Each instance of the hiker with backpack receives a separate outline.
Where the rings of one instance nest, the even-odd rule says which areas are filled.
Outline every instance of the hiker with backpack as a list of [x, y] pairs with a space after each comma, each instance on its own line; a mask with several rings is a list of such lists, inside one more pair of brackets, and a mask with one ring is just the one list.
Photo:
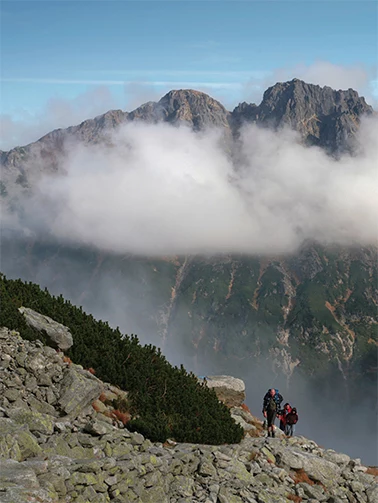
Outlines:
[[280, 421], [280, 426], [279, 426], [282, 431], [285, 432], [286, 422], [286, 418], [287, 414], [291, 412], [292, 409], [289, 403], [285, 403], [283, 409], [283, 410], [279, 417]]
[[282, 396], [277, 389], [271, 388], [265, 395], [263, 401], [263, 414], [267, 421], [268, 437], [275, 437], [274, 424], [277, 414], [280, 414], [280, 405], [283, 400]]
[[294, 426], [298, 421], [298, 417], [297, 410], [294, 406], [291, 410], [286, 416], [285, 421], [285, 434], [290, 437], [293, 436], [294, 432]]

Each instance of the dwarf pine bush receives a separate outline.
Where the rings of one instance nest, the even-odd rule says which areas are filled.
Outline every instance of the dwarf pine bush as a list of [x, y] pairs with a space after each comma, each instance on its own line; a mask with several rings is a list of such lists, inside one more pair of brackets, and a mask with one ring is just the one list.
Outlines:
[[99, 378], [129, 392], [130, 412], [133, 418], [126, 424], [130, 430], [140, 432], [151, 440], [163, 442], [169, 438], [182, 442], [205, 443], [209, 444], [238, 443], [242, 439], [243, 429], [234, 422], [227, 407], [218, 400], [214, 391], [199, 383], [195, 375], [186, 371], [183, 366], [179, 367], [172, 366], [154, 345], [141, 346], [136, 335], [122, 335], [119, 329], [112, 329], [107, 322], [95, 320], [93, 316], [84, 313], [82, 307], [76, 307], [61, 296], [54, 297], [46, 290], [41, 290], [38, 285], [17, 280], [10, 280], [0, 274], [0, 290], [1, 300], [0, 325], [19, 331], [22, 337], [31, 340], [39, 339], [48, 344], [47, 340], [38, 332], [28, 326], [18, 309], [21, 305], [31, 308], [69, 327], [74, 339], [73, 347], [67, 353], [68, 357], [85, 368], [93, 368]]

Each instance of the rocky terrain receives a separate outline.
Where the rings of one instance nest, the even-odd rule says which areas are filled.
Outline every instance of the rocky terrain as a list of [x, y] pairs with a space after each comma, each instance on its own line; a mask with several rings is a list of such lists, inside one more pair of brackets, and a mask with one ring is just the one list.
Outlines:
[[[152, 443], [140, 434], [127, 431], [127, 418], [115, 408], [127, 398], [127, 392], [100, 381], [92, 372], [72, 363], [59, 348], [61, 343], [67, 345], [68, 332], [51, 320], [40, 320], [45, 330], [50, 326], [54, 343], [58, 349], [22, 339], [19, 334], [4, 327], [0, 329], [0, 503], [63, 503], [67, 502], [162, 503], [286, 503], [290, 502], [375, 503], [378, 497], [377, 470], [362, 465], [360, 460], [319, 446], [314, 442], [303, 437], [265, 439], [261, 423], [243, 406], [244, 390], [239, 380], [223, 377], [213, 378], [213, 384], [219, 393], [219, 398], [230, 403], [232, 414], [245, 427], [245, 436], [240, 444], [216, 446], [176, 443], [173, 438], [164, 444]], [[34, 326], [38, 315], [29, 311], [25, 314]]]

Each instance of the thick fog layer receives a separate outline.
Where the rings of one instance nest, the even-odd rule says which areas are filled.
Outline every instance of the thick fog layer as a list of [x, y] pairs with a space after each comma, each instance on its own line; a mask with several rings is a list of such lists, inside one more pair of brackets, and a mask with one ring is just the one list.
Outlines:
[[359, 150], [355, 156], [347, 154], [336, 160], [317, 147], [303, 147], [297, 134], [288, 130], [277, 132], [250, 126], [243, 129], [237, 154], [238, 166], [223, 144], [220, 131], [194, 133], [189, 128], [164, 125], [128, 124], [113, 134], [111, 147], [98, 145], [86, 146], [72, 144], [64, 162], [63, 174], [59, 176], [45, 176], [39, 184], [37, 196], [27, 203], [27, 220], [22, 223], [32, 230], [45, 231], [59, 239], [119, 253], [130, 252], [145, 255], [239, 252], [264, 254], [293, 252], [305, 240], [314, 240], [326, 244], [371, 244], [377, 241], [378, 189], [377, 148], [378, 124], [377, 119], [365, 119], [358, 136]]

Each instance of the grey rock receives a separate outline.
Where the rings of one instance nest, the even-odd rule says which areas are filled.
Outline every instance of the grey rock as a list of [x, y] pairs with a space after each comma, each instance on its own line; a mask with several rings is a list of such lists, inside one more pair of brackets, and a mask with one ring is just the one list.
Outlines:
[[41, 503], [39, 502], [48, 503], [55, 503], [56, 501], [55, 497], [51, 497], [49, 493], [43, 489], [29, 489], [17, 486], [19, 487], [9, 488], [5, 493], [1, 493], [1, 503]]
[[[25, 368], [31, 371], [35, 376], [39, 376], [41, 373], [45, 372], [46, 361], [44, 355], [41, 353], [36, 353], [28, 355], [25, 361]], [[31, 376], [31, 382], [35, 389], [37, 388], [38, 384], [37, 380]]]
[[[34, 391], [38, 389], [38, 384], [36, 378], [32, 375], [29, 374], [26, 378], [25, 381], [25, 389], [28, 391]], [[44, 365], [42, 361], [41, 369], [42, 368], [44, 368]]]
[[208, 387], [213, 389], [217, 395], [218, 399], [226, 404], [227, 406], [232, 407], [240, 406], [245, 400], [245, 383], [240, 379], [230, 376], [221, 375], [219, 376], [206, 376], [206, 378], [199, 378], [199, 381], [204, 384]]
[[0, 369], [5, 369], [9, 368], [10, 364], [12, 360], [12, 357], [9, 355], [5, 354], [4, 356], [3, 354], [0, 360]]
[[8, 414], [11, 419], [18, 423], [22, 425], [27, 425], [31, 432], [37, 432], [48, 435], [52, 434], [54, 430], [54, 424], [51, 416], [35, 411], [30, 410], [23, 408], [17, 408], [9, 410]]
[[304, 465], [304, 461], [302, 453], [296, 451], [292, 449], [280, 449], [277, 454], [277, 460], [278, 464], [289, 467], [290, 468], [296, 470], [302, 469]]
[[32, 410], [35, 411], [52, 416], [57, 417], [58, 413], [53, 406], [50, 405], [47, 401], [43, 400], [37, 400], [33, 395], [29, 395], [27, 399], [27, 402]]
[[0, 458], [10, 458], [18, 461], [22, 461], [28, 458], [39, 455], [43, 452], [38, 444], [36, 437], [23, 425], [20, 425], [8, 418], [0, 418]]
[[350, 461], [350, 457], [347, 455], [342, 453], [338, 453], [334, 451], [330, 450], [327, 450], [324, 454], [324, 458], [330, 461], [339, 465], [347, 465]]
[[111, 425], [103, 421], [100, 421], [95, 419], [90, 421], [85, 425], [84, 430], [92, 435], [101, 436], [106, 434], [111, 433], [114, 431], [114, 427]]
[[300, 483], [299, 486], [303, 489], [304, 493], [309, 499], [313, 499], [318, 501], [320, 502], [324, 501], [328, 499], [328, 497], [324, 492], [324, 490], [320, 487], [322, 486], [314, 485], [310, 485], [306, 483]]
[[10, 487], [20, 485], [26, 488], [39, 488], [39, 484], [35, 473], [32, 469], [27, 467], [16, 461], [12, 460], [4, 460], [0, 459], [0, 492], [4, 491]]
[[88, 377], [92, 374], [84, 375], [73, 368], [69, 368], [65, 370], [63, 379], [61, 383], [60, 396], [58, 400], [58, 404], [64, 412], [72, 417], [77, 417], [83, 409], [92, 403], [95, 399], [99, 397], [103, 388], [101, 382], [97, 379]]
[[73, 340], [72, 335], [67, 327], [53, 320], [47, 316], [41, 314], [29, 308], [23, 306], [18, 309], [24, 316], [28, 324], [37, 330], [48, 335], [52, 344], [63, 351], [69, 349], [73, 344]]
[[378, 483], [376, 480], [376, 482], [366, 489], [366, 492], [368, 503], [376, 503], [378, 500]]
[[20, 390], [16, 388], [10, 388], [5, 391], [4, 396], [5, 397], [10, 401], [8, 402], [15, 402], [20, 396]]

